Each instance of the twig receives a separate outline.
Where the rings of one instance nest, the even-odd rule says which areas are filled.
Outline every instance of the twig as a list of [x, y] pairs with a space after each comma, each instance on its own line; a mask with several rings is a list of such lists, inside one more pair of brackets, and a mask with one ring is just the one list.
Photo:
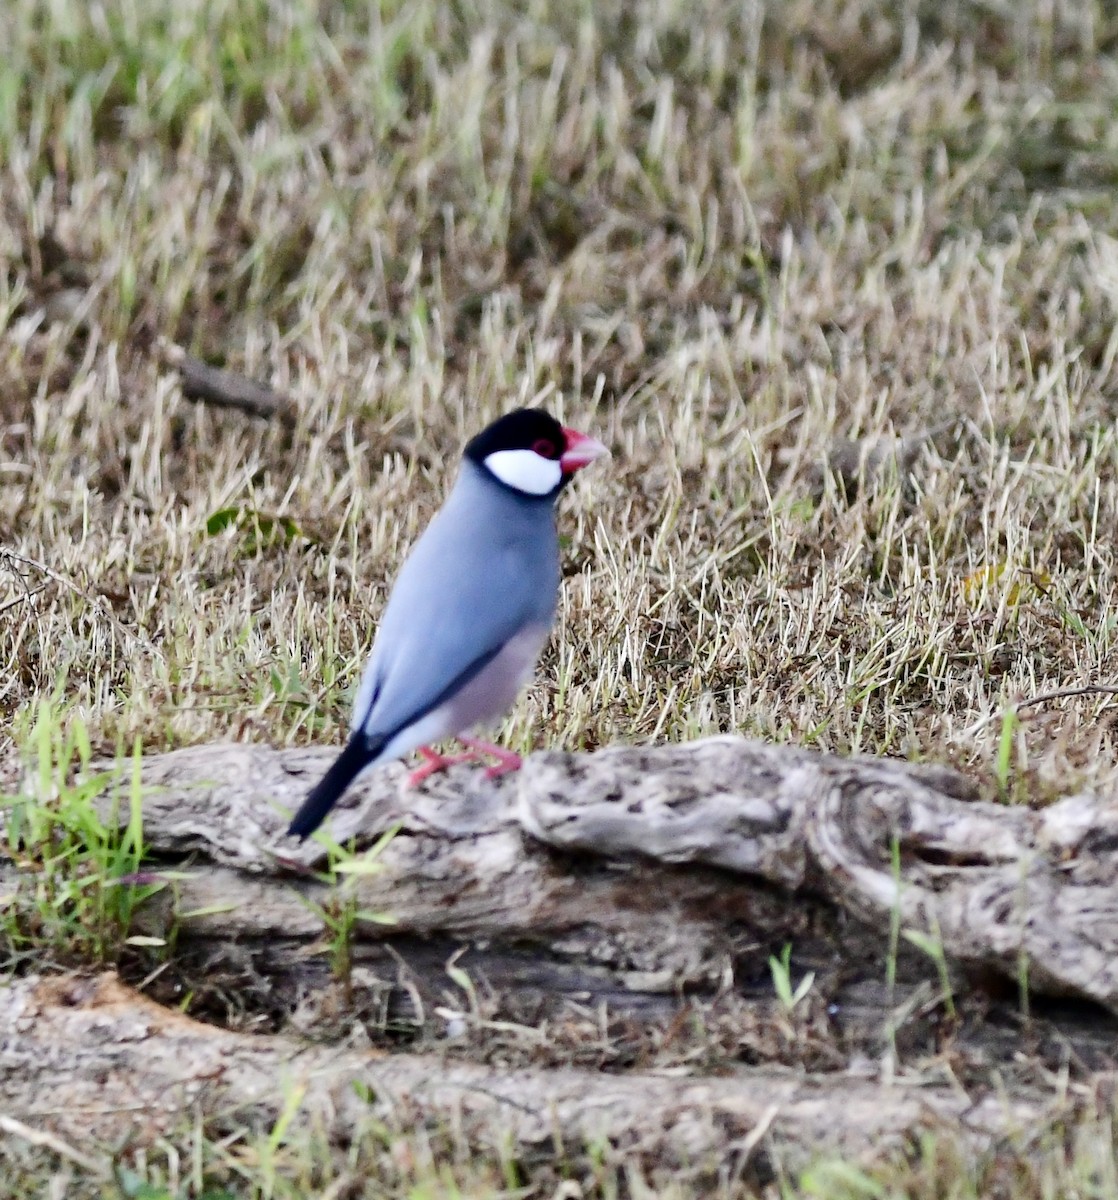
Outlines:
[[46, 583], [41, 583], [37, 586], [28, 590], [24, 593], [9, 600], [0, 606], [0, 615], [17, 606], [26, 603], [35, 596], [43, 591], [47, 587]]
[[59, 1156], [70, 1161], [91, 1173], [103, 1178], [109, 1176], [109, 1165], [107, 1161], [91, 1157], [67, 1143], [57, 1136], [47, 1131], [35, 1129], [14, 1118], [0, 1114], [0, 1130], [9, 1135], [20, 1139], [32, 1145], [50, 1150]]
[[264, 384], [228, 370], [211, 366], [192, 356], [178, 346], [162, 340], [158, 349], [163, 360], [178, 371], [181, 378], [182, 392], [185, 398], [236, 410], [268, 420], [275, 419], [289, 425], [295, 422], [295, 407], [289, 398]]
[[742, 1140], [737, 1148], [739, 1152], [736, 1174], [740, 1177], [748, 1163], [753, 1152], [768, 1132], [780, 1111], [781, 1105], [774, 1103], [768, 1107], [758, 1120], [754, 1127]]
[[[39, 561], [6, 547], [0, 547], [0, 566], [7, 560], [39, 572], [87, 603], [109, 622], [124, 639], [131, 639], [154, 657], [158, 653], [149, 639], [137, 630], [130, 630], [119, 619], [102, 597], [93, 595], [66, 577]], [[21, 599], [26, 599], [42, 590], [42, 585], [27, 592]], [[0, 612], [4, 611], [15, 601], [10, 601]]]
[[[1085, 685], [1081, 686], [1058, 689], [1036, 695], [1027, 699], [1015, 702], [1007, 707], [1019, 714], [1022, 710], [1055, 700], [1094, 694], [1118, 695], [1118, 685]], [[1005, 710], [1000, 709], [985, 716], [964, 731], [964, 736], [972, 736], [986, 726], [999, 719]]]
[[62, 586], [80, 598], [90, 603], [95, 603], [94, 599], [80, 587], [69, 579], [55, 571], [41, 562], [3, 546], [0, 550], [0, 561], [7, 559], [39, 572], [52, 581]]
[[1093, 694], [1103, 694], [1114, 695], [1118, 694], [1118, 685], [1084, 685], [1078, 687], [1061, 689], [1039, 694], [1026, 700], [1019, 702], [1015, 705], [1018, 712], [1025, 708], [1030, 707], [1058, 699]]

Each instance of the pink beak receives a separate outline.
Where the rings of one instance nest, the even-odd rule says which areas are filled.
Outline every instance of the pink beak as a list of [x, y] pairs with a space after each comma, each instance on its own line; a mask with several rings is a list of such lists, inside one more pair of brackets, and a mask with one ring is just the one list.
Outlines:
[[602, 457], [609, 457], [610, 453], [606, 446], [595, 438], [564, 426], [563, 431], [566, 440], [564, 451], [560, 457], [560, 464], [564, 474], [571, 474]]

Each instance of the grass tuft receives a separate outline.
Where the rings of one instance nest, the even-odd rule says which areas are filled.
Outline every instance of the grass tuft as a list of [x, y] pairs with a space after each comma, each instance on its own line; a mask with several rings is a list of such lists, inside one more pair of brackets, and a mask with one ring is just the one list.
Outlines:
[[92, 773], [90, 739], [82, 721], [45, 700], [38, 704], [32, 740], [37, 758], [25, 790], [0, 799], [5, 808], [6, 857], [10, 863], [0, 921], [1, 936], [15, 959], [37, 957], [67, 965], [91, 961], [101, 965], [118, 962], [126, 946], [152, 948], [165, 946], [164, 939], [133, 931], [134, 918], [143, 902], [162, 888], [162, 881], [149, 881], [140, 871], [144, 856], [139, 744], [124, 770]]

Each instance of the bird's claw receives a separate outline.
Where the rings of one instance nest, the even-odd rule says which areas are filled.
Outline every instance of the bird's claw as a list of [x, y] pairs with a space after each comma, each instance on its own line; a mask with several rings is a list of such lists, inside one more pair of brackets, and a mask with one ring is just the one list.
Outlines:
[[517, 754], [487, 742], [460, 736], [458, 740], [468, 749], [465, 753], [453, 755], [442, 755], [427, 746], [419, 746], [419, 752], [426, 761], [407, 776], [408, 787], [415, 787], [432, 775], [462, 762], [473, 761], [486, 756], [497, 758], [498, 762], [486, 768], [486, 778], [494, 779], [519, 769], [522, 765], [522, 758]]

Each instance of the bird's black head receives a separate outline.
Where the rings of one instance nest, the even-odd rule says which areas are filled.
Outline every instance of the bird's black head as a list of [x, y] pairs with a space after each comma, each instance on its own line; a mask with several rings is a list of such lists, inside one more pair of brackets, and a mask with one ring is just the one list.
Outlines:
[[577, 470], [607, 453], [606, 448], [594, 439], [565, 427], [544, 410], [524, 408], [507, 414], [485, 428], [467, 444], [464, 455], [507, 488], [527, 497], [554, 498]]

